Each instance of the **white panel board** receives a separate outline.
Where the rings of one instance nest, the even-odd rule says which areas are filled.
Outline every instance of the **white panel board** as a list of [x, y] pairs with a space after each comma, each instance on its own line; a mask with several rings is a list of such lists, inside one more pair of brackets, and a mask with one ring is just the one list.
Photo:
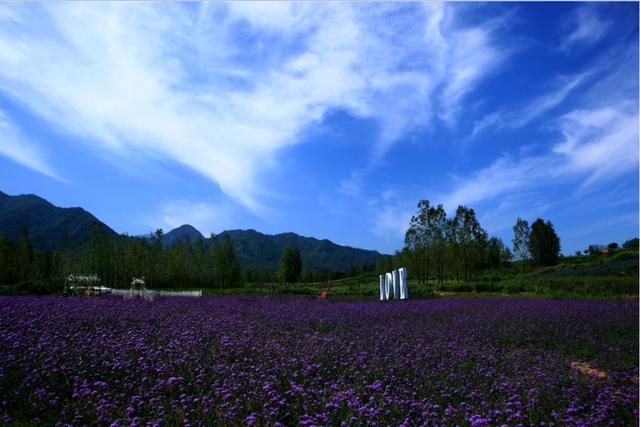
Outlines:
[[400, 293], [400, 280], [399, 271], [397, 270], [393, 270], [392, 274], [393, 292], [393, 296], [396, 300], [400, 299], [401, 294]]
[[400, 299], [408, 299], [409, 297], [408, 289], [407, 272], [407, 268], [403, 268], [405, 267], [399, 269], [400, 277]]
[[380, 300], [382, 301], [387, 300], [386, 285], [386, 275], [380, 275], [379, 278], [380, 296]]

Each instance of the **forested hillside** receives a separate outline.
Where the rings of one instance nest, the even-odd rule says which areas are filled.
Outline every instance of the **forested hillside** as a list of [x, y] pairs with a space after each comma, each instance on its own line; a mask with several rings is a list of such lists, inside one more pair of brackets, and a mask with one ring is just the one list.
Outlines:
[[305, 278], [309, 280], [321, 280], [325, 278], [337, 278], [373, 270], [375, 263], [382, 255], [378, 252], [338, 245], [328, 240], [320, 240], [291, 233], [268, 235], [252, 230], [230, 230], [206, 238], [192, 226], [184, 225], [165, 233], [160, 229], [150, 235], [137, 237], [118, 234], [82, 208], [60, 208], [39, 197], [31, 195], [10, 196], [0, 192], [0, 284], [10, 284], [33, 280], [60, 282], [66, 275], [75, 273], [98, 274], [106, 285], [126, 286], [133, 276], [145, 276], [150, 286], [161, 287], [224, 287], [238, 284], [241, 280], [265, 282], [276, 281], [281, 256], [287, 246], [296, 247], [301, 254]]
[[359, 266], [365, 264], [374, 264], [381, 255], [378, 251], [360, 249], [339, 245], [327, 240], [321, 240], [314, 238], [301, 236], [294, 233], [283, 233], [275, 235], [268, 235], [252, 230], [230, 230], [222, 233], [215, 239], [219, 241], [225, 235], [229, 235], [239, 262], [243, 269], [254, 270], [277, 269], [280, 261], [280, 257], [288, 244], [295, 247], [300, 251], [304, 268], [313, 271], [318, 271], [323, 269], [346, 272], [353, 266]]
[[35, 195], [26, 195], [10, 196], [0, 191], [0, 234], [5, 234], [11, 241], [18, 241], [23, 226], [27, 229], [31, 240], [35, 249], [45, 251], [59, 250], [77, 247], [86, 240], [94, 223], [107, 234], [115, 236], [117, 233], [88, 212], [79, 207], [69, 208], [60, 208]]

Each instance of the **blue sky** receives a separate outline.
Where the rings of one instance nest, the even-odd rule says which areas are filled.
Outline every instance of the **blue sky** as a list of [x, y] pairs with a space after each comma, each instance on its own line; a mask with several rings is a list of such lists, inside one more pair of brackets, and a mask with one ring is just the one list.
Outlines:
[[35, 193], [60, 206], [82, 206], [120, 233], [140, 234], [190, 223], [206, 235], [234, 228], [253, 228], [270, 234], [288, 231], [389, 253], [401, 247], [408, 222], [420, 198], [443, 204], [450, 214], [459, 203], [474, 208], [487, 231], [510, 243], [516, 217], [550, 219], [560, 234], [563, 253], [572, 253], [592, 243], [620, 242], [638, 235], [638, 3], [275, 3], [93, 3], [0, 4], [0, 190], [10, 194]]

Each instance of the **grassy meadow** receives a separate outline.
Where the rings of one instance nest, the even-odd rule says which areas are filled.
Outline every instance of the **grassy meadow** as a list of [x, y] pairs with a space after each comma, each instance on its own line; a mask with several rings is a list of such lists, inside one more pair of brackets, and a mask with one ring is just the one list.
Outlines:
[[[588, 298], [635, 298], [638, 294], [638, 252], [633, 250], [621, 250], [611, 255], [603, 254], [587, 256], [577, 256], [563, 257], [558, 265], [551, 267], [537, 268], [519, 263], [515, 263], [508, 267], [484, 271], [469, 281], [446, 281], [442, 283], [432, 280], [422, 283], [409, 278], [410, 298], [429, 298], [441, 296], [468, 296], [488, 294], [545, 296], [549, 297]], [[368, 275], [360, 276], [320, 283], [246, 283], [239, 287], [227, 289], [207, 289], [205, 293], [211, 295], [295, 295], [317, 297], [322, 290], [327, 290], [329, 298], [340, 299], [364, 299], [377, 298], [379, 294], [378, 276]]]

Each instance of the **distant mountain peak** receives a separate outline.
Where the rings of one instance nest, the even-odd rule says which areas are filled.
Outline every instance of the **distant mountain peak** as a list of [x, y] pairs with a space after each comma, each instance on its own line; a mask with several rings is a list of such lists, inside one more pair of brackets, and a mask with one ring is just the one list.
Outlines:
[[66, 245], [77, 246], [83, 243], [89, 234], [92, 227], [96, 224], [107, 234], [116, 235], [114, 231], [90, 213], [79, 207], [69, 208], [56, 207], [48, 201], [36, 195], [30, 194], [12, 196], [0, 192], [0, 233], [6, 233], [11, 240], [17, 240], [22, 226], [26, 226], [35, 247], [41, 250], [52, 250], [59, 247], [63, 240]]
[[[329, 240], [302, 236], [292, 232], [288, 232], [272, 235], [262, 233], [253, 229], [244, 230], [237, 229], [223, 231], [212, 239], [204, 239], [209, 244], [219, 244], [225, 235], [229, 236], [239, 263], [244, 270], [277, 270], [283, 250], [288, 245], [292, 245], [300, 250], [304, 268], [314, 271], [323, 269], [345, 271], [352, 266], [373, 263], [382, 255], [378, 251], [360, 249], [334, 243]], [[27, 226], [35, 247], [40, 250], [50, 250], [77, 247], [84, 242], [95, 223], [110, 235], [118, 237], [117, 233], [82, 208], [60, 208], [35, 195], [25, 195], [13, 196], [0, 192], [0, 234], [6, 233], [11, 240], [17, 240], [22, 226]], [[188, 241], [193, 244], [204, 235], [190, 224], [184, 224], [163, 235], [162, 244], [168, 246]], [[143, 239], [151, 239], [153, 235], [144, 235]]]
[[163, 236], [162, 243], [165, 245], [172, 245], [182, 241], [187, 240], [192, 243], [196, 241], [200, 238], [204, 238], [201, 232], [191, 225], [189, 224], [184, 224], [170, 231]]
[[317, 271], [324, 268], [332, 270], [347, 271], [351, 266], [374, 262], [383, 255], [376, 251], [355, 248], [334, 243], [327, 239], [319, 239], [312, 237], [305, 237], [293, 232], [288, 232], [271, 235], [262, 233], [251, 229], [247, 230], [234, 229], [221, 232], [215, 239], [218, 243], [225, 234], [230, 237], [233, 246], [239, 263], [243, 269], [256, 270], [274, 269], [278, 267], [281, 255], [285, 247], [290, 244], [299, 249], [301, 253], [304, 268]]
[[196, 228], [189, 224], [184, 224], [170, 231], [171, 232], [182, 232], [197, 233], [202, 234]]

